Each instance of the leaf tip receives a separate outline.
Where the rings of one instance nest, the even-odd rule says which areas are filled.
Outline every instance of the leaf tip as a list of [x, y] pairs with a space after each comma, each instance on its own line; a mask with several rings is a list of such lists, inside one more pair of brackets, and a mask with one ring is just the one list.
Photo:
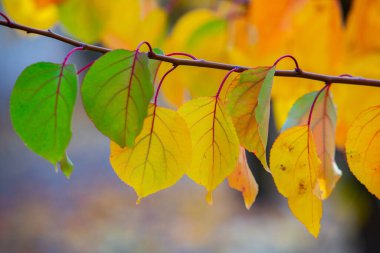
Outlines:
[[210, 206], [213, 205], [213, 200], [212, 191], [208, 191], [206, 197], [206, 201]]

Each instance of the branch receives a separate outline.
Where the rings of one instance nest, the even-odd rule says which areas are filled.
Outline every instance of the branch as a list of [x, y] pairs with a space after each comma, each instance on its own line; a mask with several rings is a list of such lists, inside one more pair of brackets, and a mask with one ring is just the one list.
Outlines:
[[[275, 76], [301, 78], [320, 81], [326, 83], [337, 83], [357, 85], [377, 87], [380, 87], [380, 80], [369, 79], [360, 77], [352, 77], [347, 75], [341, 76], [333, 76], [303, 71], [295, 70], [276, 70]], [[102, 53], [106, 53], [112, 50], [111, 49], [88, 44], [60, 35], [49, 30], [42, 30], [18, 24], [9, 20], [4, 21], [0, 20], [0, 25], [6, 27], [18, 30], [24, 31], [29, 34], [30, 33], [52, 38], [59, 41], [78, 47], [83, 47], [83, 50], [87, 50]], [[250, 67], [231, 65], [222, 63], [203, 60], [193, 60], [183, 59], [162, 55], [158, 55], [152, 52], [146, 53], [150, 59], [158, 60], [171, 63], [177, 66], [181, 65], [226, 70], [238, 69], [235, 72], [241, 72], [250, 69]]]

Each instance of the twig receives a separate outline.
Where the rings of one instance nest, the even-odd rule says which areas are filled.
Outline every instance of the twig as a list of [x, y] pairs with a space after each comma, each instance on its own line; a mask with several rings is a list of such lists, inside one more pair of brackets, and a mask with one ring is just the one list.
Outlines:
[[[326, 83], [336, 83], [357, 85], [377, 87], [380, 87], [380, 80], [370, 79], [359, 77], [335, 76], [326, 75], [304, 71], [300, 72], [296, 70], [276, 70], [275, 76], [290, 77], [307, 79], [320, 81]], [[57, 34], [49, 30], [42, 30], [22, 25], [12, 22], [4, 21], [0, 20], [0, 25], [6, 27], [31, 33], [47, 37], [78, 47], [82, 47], [86, 50], [102, 53], [106, 53], [112, 50], [111, 49], [88, 44]], [[236, 69], [236, 72], [242, 72], [251, 68], [250, 67], [225, 64], [225, 63], [214, 62], [203, 60], [193, 60], [183, 59], [162, 55], [158, 55], [152, 52], [148, 52], [147, 54], [150, 59], [158, 60], [171, 63], [177, 66], [181, 65], [226, 70]]]

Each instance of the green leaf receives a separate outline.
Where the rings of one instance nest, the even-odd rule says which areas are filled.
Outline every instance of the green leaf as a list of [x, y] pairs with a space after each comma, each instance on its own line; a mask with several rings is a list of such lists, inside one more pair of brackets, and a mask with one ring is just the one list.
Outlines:
[[266, 157], [266, 149], [268, 136], [268, 132], [270, 109], [270, 98], [275, 68], [267, 67], [259, 67], [245, 71], [235, 78], [229, 88], [227, 107], [232, 119], [242, 146], [257, 156], [266, 170], [269, 170]]
[[100, 58], [92, 65], [84, 79], [81, 92], [85, 109], [87, 113], [94, 123], [98, 130], [122, 147], [128, 146], [133, 147], [135, 139], [142, 129], [143, 122], [147, 114], [149, 103], [153, 95], [153, 86], [148, 63], [148, 59], [145, 53], [136, 53], [135, 51], [119, 50], [115, 50], [106, 54]]
[[68, 179], [70, 179], [70, 177], [74, 169], [74, 166], [72, 162], [68, 156], [67, 157], [67, 153], [59, 163], [60, 168], [62, 172], [66, 177]]
[[77, 93], [77, 77], [74, 65], [66, 65], [63, 69], [61, 64], [57, 64], [44, 62], [40, 62], [27, 67], [21, 74], [17, 80], [10, 99], [10, 114], [13, 125], [17, 133], [29, 148], [55, 165], [59, 161], [63, 159], [67, 147], [71, 138], [71, 120]]

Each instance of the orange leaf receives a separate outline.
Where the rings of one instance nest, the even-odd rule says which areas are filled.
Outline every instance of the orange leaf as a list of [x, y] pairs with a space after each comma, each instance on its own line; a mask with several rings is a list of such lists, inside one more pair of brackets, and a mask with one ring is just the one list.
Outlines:
[[252, 174], [252, 173], [248, 165], [244, 148], [240, 147], [240, 152], [237, 166], [233, 173], [228, 177], [229, 186], [232, 188], [242, 192], [246, 208], [249, 210], [255, 200], [258, 193], [258, 186], [256, 181]]

